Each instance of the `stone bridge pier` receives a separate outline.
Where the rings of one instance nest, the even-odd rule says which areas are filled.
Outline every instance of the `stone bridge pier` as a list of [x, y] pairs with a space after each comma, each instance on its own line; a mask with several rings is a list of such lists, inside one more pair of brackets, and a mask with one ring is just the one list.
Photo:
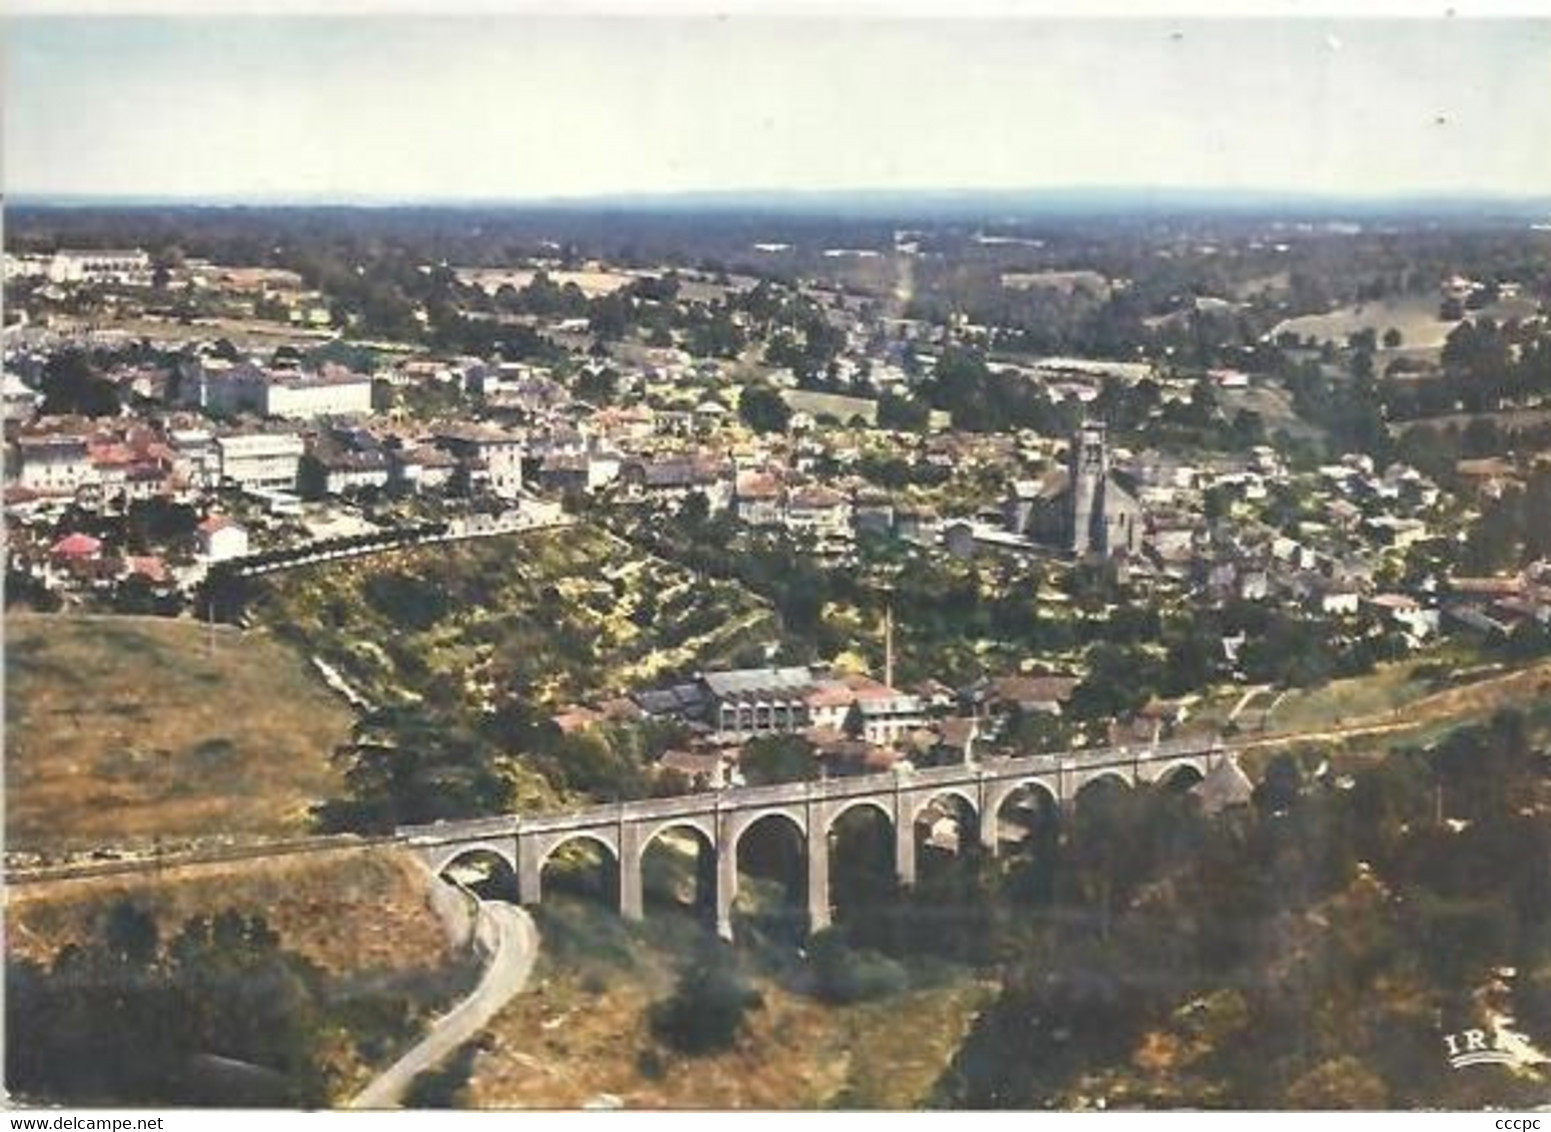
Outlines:
[[917, 873], [917, 828], [933, 806], [949, 801], [977, 821], [981, 846], [992, 854], [998, 851], [1004, 809], [1020, 790], [1059, 810], [1070, 807], [1084, 788], [1104, 778], [1128, 785], [1166, 782], [1187, 768], [1199, 779], [1225, 754], [1220, 747], [1180, 746], [1135, 752], [1108, 750], [1077, 758], [1038, 756], [893, 774], [763, 787], [601, 806], [568, 814], [483, 819], [399, 831], [436, 873], [475, 850], [497, 855], [514, 872], [519, 902], [531, 906], [542, 902], [544, 867], [559, 849], [577, 841], [591, 842], [607, 855], [617, 887], [619, 914], [636, 921], [644, 918], [643, 867], [648, 850], [659, 837], [671, 831], [694, 832], [702, 855], [697, 884], [712, 881], [715, 891], [700, 897], [714, 908], [717, 933], [730, 940], [740, 880], [738, 864], [741, 840], [755, 824], [768, 820], [782, 821], [794, 828], [804, 845], [807, 923], [812, 932], [831, 926], [831, 842], [840, 819], [854, 809], [869, 808], [892, 825], [895, 875], [902, 886], [914, 885]]

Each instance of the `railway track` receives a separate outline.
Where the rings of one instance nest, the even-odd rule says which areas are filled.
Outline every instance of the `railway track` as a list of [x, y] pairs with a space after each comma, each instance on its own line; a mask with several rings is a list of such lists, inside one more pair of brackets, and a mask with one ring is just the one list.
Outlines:
[[[364, 836], [349, 834], [336, 834], [189, 850], [111, 860], [98, 860], [29, 868], [5, 869], [6, 887], [151, 873], [173, 868], [326, 853], [354, 848], [369, 849], [404, 843], [399, 835]], [[1348, 738], [1401, 733], [1424, 725], [1432, 720], [1432, 713], [1415, 710], [1356, 720], [1341, 726], [1310, 731], [1253, 733], [1237, 735], [1229, 745], [1238, 750], [1289, 745], [1301, 742], [1338, 742]], [[1550, 662], [1483, 682], [1484, 686], [1523, 676], [1525, 672], [1551, 670]], [[1414, 707], [1428, 704], [1426, 698]]]
[[357, 848], [373, 848], [396, 843], [397, 838], [389, 835], [370, 837], [348, 834], [341, 834], [165, 852], [148, 856], [138, 855], [109, 860], [96, 860], [44, 866], [5, 869], [5, 883], [9, 888], [33, 884], [151, 873], [173, 868], [317, 854]]

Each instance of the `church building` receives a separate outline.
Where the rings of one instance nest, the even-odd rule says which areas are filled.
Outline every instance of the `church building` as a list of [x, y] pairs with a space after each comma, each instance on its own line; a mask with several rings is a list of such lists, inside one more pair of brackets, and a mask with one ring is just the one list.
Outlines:
[[1104, 424], [1097, 422], [1084, 422], [1070, 446], [1067, 468], [1052, 473], [1044, 482], [1019, 481], [1005, 507], [1006, 524], [1012, 532], [1078, 556], [1134, 556], [1142, 550], [1145, 518], [1138, 500], [1111, 476]]

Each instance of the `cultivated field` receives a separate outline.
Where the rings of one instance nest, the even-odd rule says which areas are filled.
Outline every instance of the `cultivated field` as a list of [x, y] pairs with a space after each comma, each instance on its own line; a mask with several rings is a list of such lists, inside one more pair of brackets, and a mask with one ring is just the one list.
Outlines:
[[116, 336], [128, 341], [147, 338], [157, 342], [199, 342], [223, 337], [244, 349], [270, 351], [281, 345], [294, 345], [304, 350], [312, 349], [337, 338], [339, 333], [331, 329], [298, 327], [257, 319], [213, 318], [198, 319], [186, 324], [177, 320], [147, 317], [117, 321], [108, 328], [82, 327], [99, 334]]
[[[1440, 350], [1456, 323], [1438, 318], [1441, 297], [1433, 295], [1391, 297], [1377, 302], [1347, 306], [1322, 315], [1308, 315], [1283, 321], [1272, 330], [1274, 336], [1291, 330], [1301, 339], [1312, 336], [1319, 341], [1333, 341], [1342, 345], [1349, 335], [1367, 329], [1373, 330], [1381, 339], [1389, 328], [1399, 329], [1403, 342], [1398, 350], [1380, 350], [1378, 369], [1382, 372], [1384, 362], [1391, 356], [1405, 355], [1417, 358]], [[1500, 322], [1512, 317], [1525, 317], [1535, 313], [1535, 304], [1531, 300], [1515, 299], [1492, 304], [1474, 314], [1494, 318]]]
[[1438, 316], [1441, 299], [1434, 295], [1393, 297], [1377, 302], [1349, 306], [1321, 315], [1308, 315], [1283, 321], [1273, 329], [1274, 336], [1290, 331], [1301, 338], [1312, 336], [1318, 340], [1344, 343], [1349, 335], [1367, 329], [1373, 329], [1381, 338], [1389, 328], [1400, 330], [1403, 347], [1436, 349], [1441, 347], [1456, 323], [1440, 320]]
[[[1512, 671], [1462, 664], [1455, 679], [1437, 682], [1420, 668], [1439, 661], [1425, 655], [1419, 659], [1383, 666], [1367, 676], [1329, 682], [1325, 686], [1285, 696], [1269, 714], [1269, 728], [1274, 731], [1306, 733], [1336, 728], [1388, 724], [1411, 727], [1433, 722], [1479, 716], [1496, 710], [1533, 707], [1551, 697], [1551, 662], [1543, 662]], [[1239, 722], [1246, 730], [1259, 725], [1267, 701], [1261, 699], [1241, 716]]]
[[[589, 298], [611, 293], [624, 287], [635, 281], [635, 275], [605, 270], [590, 270], [574, 271], [556, 270], [547, 272], [549, 279], [557, 286], [562, 288], [574, 284]], [[478, 286], [492, 295], [506, 284], [520, 291], [530, 284], [539, 272], [530, 269], [482, 268], [456, 269], [460, 282]]]
[[1031, 272], [1005, 272], [999, 277], [1003, 289], [1015, 290], [1047, 289], [1069, 294], [1081, 288], [1106, 299], [1111, 294], [1112, 284], [1110, 280], [1098, 272], [1088, 270], [1066, 271], [1052, 271]]
[[1476, 420], [1491, 421], [1498, 429], [1510, 432], [1540, 428], [1551, 423], [1551, 409], [1526, 408], [1477, 413], [1452, 413], [1392, 423], [1388, 427], [1391, 435], [1400, 436], [1413, 428], [1422, 427], [1444, 429], [1451, 428], [1463, 429]]
[[51, 855], [108, 847], [146, 849], [159, 837], [168, 846], [199, 840], [306, 833], [311, 804], [339, 792], [340, 780], [330, 754], [349, 738], [352, 715], [295, 652], [266, 635], [219, 628], [214, 633], [194, 622], [162, 619], [9, 614], [5, 619], [6, 850]]

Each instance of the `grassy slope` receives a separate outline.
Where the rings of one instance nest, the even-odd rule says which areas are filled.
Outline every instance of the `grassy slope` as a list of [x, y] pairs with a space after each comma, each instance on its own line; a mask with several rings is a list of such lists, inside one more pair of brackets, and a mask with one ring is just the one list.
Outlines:
[[409, 857], [383, 849], [345, 849], [273, 859], [175, 867], [159, 873], [25, 884], [8, 889], [7, 951], [38, 959], [83, 936], [108, 907], [125, 898], [153, 911], [164, 928], [176, 928], [188, 917], [232, 907], [264, 915], [289, 946], [325, 968], [340, 973], [363, 967], [429, 964], [447, 958], [443, 927], [427, 906], [425, 876]]
[[108, 845], [146, 845], [157, 835], [174, 842], [208, 836], [295, 834], [306, 830], [309, 805], [339, 790], [338, 772], [329, 764], [333, 748], [348, 739], [352, 715], [292, 650], [262, 635], [218, 629], [212, 653], [207, 630], [192, 622], [147, 618], [8, 615], [5, 622], [6, 836], [9, 850], [52, 852]]
[[629, 1108], [913, 1108], [922, 1106], [990, 991], [968, 979], [854, 1006], [832, 1007], [795, 993], [764, 977], [756, 981], [764, 1000], [733, 1049], [715, 1055], [687, 1058], [662, 1045], [650, 1032], [650, 1006], [671, 991], [675, 958], [688, 952], [694, 927], [681, 913], [652, 913], [639, 928], [624, 924], [608, 911], [576, 899], [548, 903], [540, 913], [545, 948], [532, 990], [514, 1001], [494, 1019], [461, 1102], [473, 1108], [555, 1108], [581, 1106], [606, 1094]]

